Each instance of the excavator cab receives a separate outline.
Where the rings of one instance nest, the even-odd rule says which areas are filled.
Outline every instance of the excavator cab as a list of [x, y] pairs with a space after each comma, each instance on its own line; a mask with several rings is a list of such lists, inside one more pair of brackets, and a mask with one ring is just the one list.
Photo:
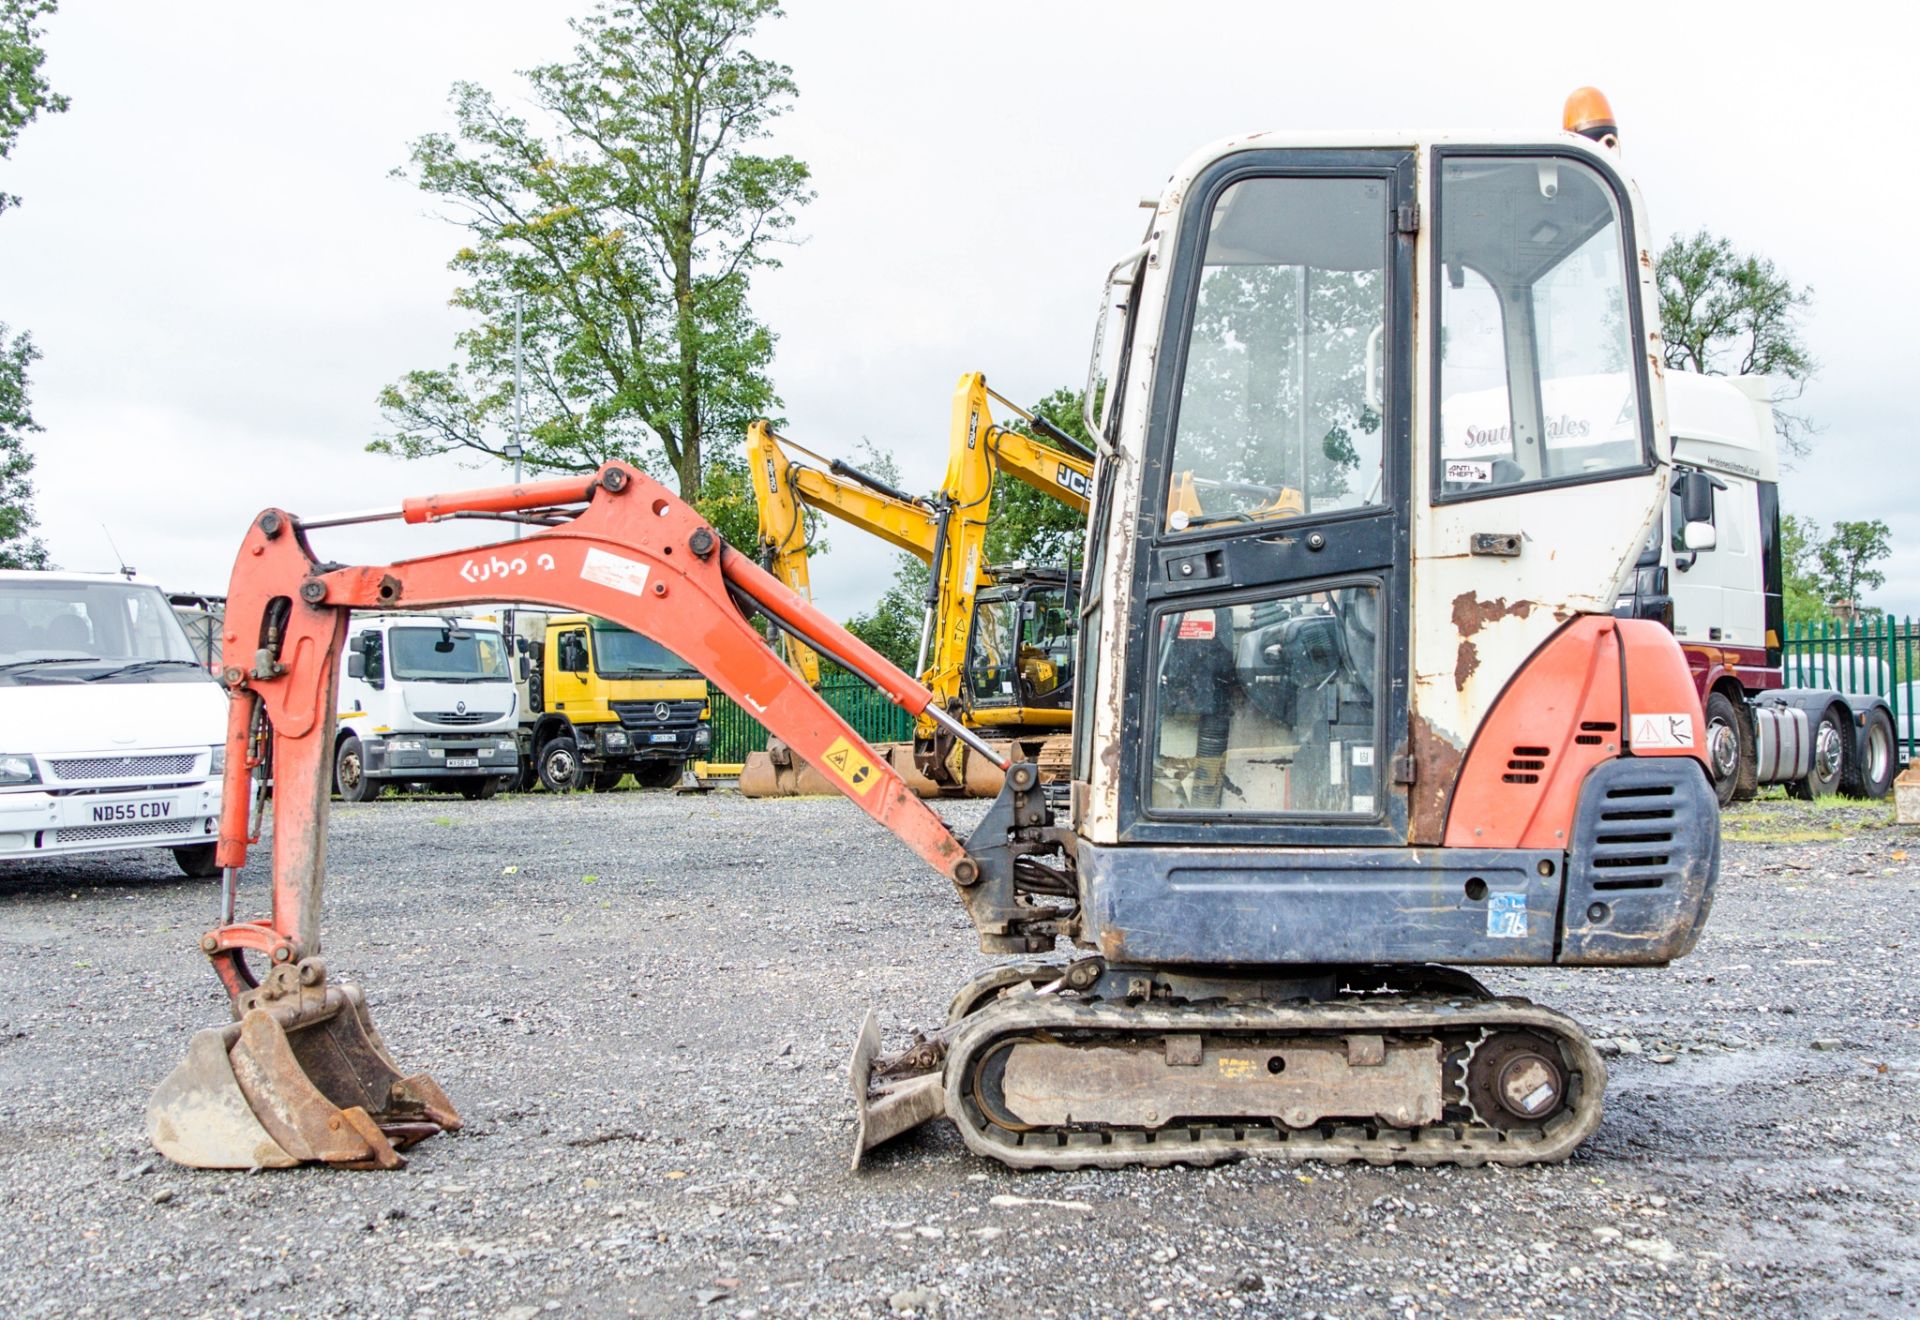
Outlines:
[[988, 712], [1015, 711], [1022, 723], [1035, 724], [1044, 718], [1036, 712], [1070, 713], [1077, 646], [1074, 632], [1076, 591], [1061, 569], [1019, 565], [993, 568], [995, 584], [976, 595], [974, 624], [966, 662], [966, 700], [969, 711], [989, 723]]

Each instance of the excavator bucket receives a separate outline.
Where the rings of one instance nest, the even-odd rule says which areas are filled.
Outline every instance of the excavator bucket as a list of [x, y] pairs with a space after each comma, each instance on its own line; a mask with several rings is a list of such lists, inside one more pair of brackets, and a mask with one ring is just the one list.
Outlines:
[[370, 1021], [362, 993], [353, 985], [310, 987], [275, 999], [246, 995], [239, 1022], [195, 1033], [186, 1058], [155, 1090], [148, 1111], [150, 1137], [163, 1156], [189, 1167], [239, 1169], [291, 1166], [311, 1162], [355, 1168], [400, 1168], [405, 1162], [399, 1151], [436, 1132], [457, 1130], [462, 1122], [439, 1086], [424, 1074], [403, 1077]]
[[849, 1080], [857, 1111], [857, 1134], [850, 1167], [858, 1171], [868, 1150], [945, 1113], [945, 1088], [943, 1071], [936, 1067], [932, 1071], [874, 1083], [875, 1062], [879, 1055], [880, 1037], [876, 1015], [868, 1009], [850, 1063]]
[[[752, 798], [795, 796], [833, 796], [839, 793], [839, 787], [777, 739], [773, 739], [765, 752], [749, 752], [744, 761], [738, 783], [740, 794]], [[908, 787], [922, 798], [939, 797], [939, 787], [915, 766], [912, 743], [876, 744], [875, 749], [906, 782]]]
[[840, 790], [783, 742], [773, 739], [766, 751], [748, 753], [739, 780], [739, 790], [745, 797], [835, 796]]

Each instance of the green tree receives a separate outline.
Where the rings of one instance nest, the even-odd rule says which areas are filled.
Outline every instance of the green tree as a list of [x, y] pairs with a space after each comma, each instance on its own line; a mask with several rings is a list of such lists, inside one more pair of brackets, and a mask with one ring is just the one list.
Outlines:
[[1885, 585], [1886, 575], [1874, 566], [1891, 555], [1890, 529], [1882, 520], [1875, 519], [1858, 521], [1836, 520], [1828, 536], [1818, 545], [1815, 556], [1827, 601], [1861, 612], [1863, 608], [1860, 598], [1863, 591], [1879, 589]]
[[450, 264], [462, 281], [452, 303], [479, 318], [455, 343], [462, 360], [445, 368], [413, 371], [378, 396], [390, 429], [369, 448], [408, 457], [464, 450], [503, 459], [511, 436], [515, 307], [523, 309], [527, 462], [537, 470], [587, 470], [615, 457], [647, 464], [692, 500], [703, 490], [706, 435], [734, 435], [778, 403], [766, 372], [776, 337], [752, 315], [747, 296], [754, 271], [777, 264], [772, 250], [789, 237], [797, 209], [811, 199], [806, 165], [791, 156], [749, 152], [796, 93], [790, 70], [743, 48], [759, 21], [782, 13], [775, 0], [599, 0], [592, 14], [571, 24], [579, 40], [571, 59], [525, 73], [532, 101], [556, 126], [548, 137], [473, 82], [454, 87], [455, 133], [426, 135], [412, 144], [409, 175], [472, 235]]
[[[1069, 558], [1080, 556], [1086, 525], [1086, 515], [1002, 472], [995, 477], [986, 550], [988, 564], [1004, 564], [1023, 561], [1033, 564], [1064, 566]], [[1030, 411], [1092, 448], [1082, 415], [1080, 391], [1062, 386], [1038, 402]], [[1035, 431], [1022, 419], [1013, 419], [1009, 428], [1033, 437]]]
[[1729, 239], [1701, 230], [1691, 236], [1674, 235], [1656, 259], [1666, 366], [1706, 374], [1765, 375], [1779, 382], [1773, 402], [1783, 444], [1791, 455], [1805, 456], [1815, 430], [1804, 416], [1782, 406], [1799, 398], [1818, 365], [1803, 341], [1800, 322], [1812, 301], [1812, 288], [1794, 285], [1769, 259], [1736, 250]]
[[1820, 621], [1828, 615], [1816, 552], [1822, 533], [1820, 525], [1810, 519], [1790, 514], [1781, 519], [1781, 553], [1783, 572], [1783, 603], [1786, 623], [1796, 625]]
[[31, 533], [35, 523], [32, 507], [33, 492], [29, 477], [34, 463], [24, 443], [27, 435], [41, 430], [30, 414], [28, 365], [39, 356], [27, 334], [8, 337], [7, 327], [0, 323], [0, 569], [49, 568], [45, 546]]
[[[67, 96], [53, 92], [41, 72], [46, 56], [39, 43], [43, 33], [37, 21], [57, 11], [57, 0], [0, 0], [0, 159], [8, 159], [22, 130], [42, 113], [61, 113], [69, 108]], [[20, 198], [0, 191], [0, 212], [19, 204]]]
[[[9, 337], [8, 327], [0, 322], [0, 568], [44, 568], [50, 564], [43, 544], [34, 535], [33, 490], [30, 478], [35, 463], [26, 446], [26, 436], [41, 430], [31, 415], [29, 366], [40, 356], [26, 333]], [[0, 161], [9, 158], [22, 130], [41, 114], [66, 111], [69, 98], [52, 91], [42, 73], [45, 57], [38, 20], [57, 11], [56, 0], [0, 0]], [[0, 213], [19, 204], [19, 197], [0, 191]]]
[[757, 540], [758, 512], [746, 464], [739, 456], [721, 451], [710, 456], [706, 463], [698, 498], [693, 501], [696, 508], [730, 546], [752, 557]]
[[926, 606], [925, 599], [929, 578], [929, 568], [914, 556], [903, 553], [897, 556], [894, 580], [871, 611], [850, 617], [846, 625], [848, 630], [909, 674], [915, 674]]

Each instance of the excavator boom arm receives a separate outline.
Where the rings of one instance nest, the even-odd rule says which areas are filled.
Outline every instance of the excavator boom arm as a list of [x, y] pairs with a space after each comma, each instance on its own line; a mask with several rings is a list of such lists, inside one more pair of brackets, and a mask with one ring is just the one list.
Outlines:
[[[274, 801], [272, 917], [264, 921], [231, 922], [202, 941], [233, 994], [250, 985], [237, 954], [248, 949], [284, 964], [319, 952], [319, 917], [340, 651], [350, 610], [458, 608], [507, 599], [606, 617], [666, 645], [693, 665], [936, 869], [964, 885], [976, 871], [961, 842], [836, 711], [782, 664], [750, 621], [756, 610], [874, 682], [890, 701], [917, 717], [932, 700], [929, 691], [724, 543], [693, 510], [635, 468], [611, 464], [559, 494], [589, 501], [572, 519], [517, 541], [439, 554], [382, 567], [339, 567], [317, 563], [297, 518], [273, 509], [254, 519], [235, 568], [224, 625], [223, 676], [234, 696], [227, 747], [235, 768], [259, 762], [261, 719], [270, 738]], [[496, 513], [551, 507], [556, 492], [545, 483], [516, 497], [510, 487], [409, 503], [436, 518], [476, 510]], [[249, 845], [250, 778], [234, 773], [226, 779], [218, 860], [225, 869], [244, 866]]]

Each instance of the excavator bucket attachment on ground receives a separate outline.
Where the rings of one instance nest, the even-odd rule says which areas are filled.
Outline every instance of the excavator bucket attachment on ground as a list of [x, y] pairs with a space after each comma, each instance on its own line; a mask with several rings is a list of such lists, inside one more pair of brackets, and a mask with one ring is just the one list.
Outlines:
[[936, 1066], [930, 1071], [873, 1084], [874, 1063], [879, 1054], [880, 1036], [876, 1015], [869, 1009], [863, 1022], [850, 1063], [849, 1080], [857, 1111], [857, 1134], [850, 1167], [858, 1171], [868, 1150], [945, 1113], [945, 1086], [943, 1072]]
[[402, 1076], [373, 1026], [357, 986], [309, 987], [275, 999], [245, 995], [239, 1022], [195, 1033], [186, 1058], [157, 1088], [148, 1106], [149, 1132], [156, 1147], [171, 1160], [192, 1167], [238, 1169], [291, 1166], [311, 1161], [353, 1168], [398, 1168], [405, 1162], [399, 1151], [437, 1132], [457, 1130], [462, 1122], [439, 1086], [425, 1075]]
[[[741, 795], [751, 798], [839, 795], [838, 786], [775, 738], [766, 751], [747, 753], [737, 784]], [[912, 743], [875, 744], [874, 750], [879, 753], [918, 797], [933, 798], [940, 795], [939, 786], [920, 772], [915, 762]]]

